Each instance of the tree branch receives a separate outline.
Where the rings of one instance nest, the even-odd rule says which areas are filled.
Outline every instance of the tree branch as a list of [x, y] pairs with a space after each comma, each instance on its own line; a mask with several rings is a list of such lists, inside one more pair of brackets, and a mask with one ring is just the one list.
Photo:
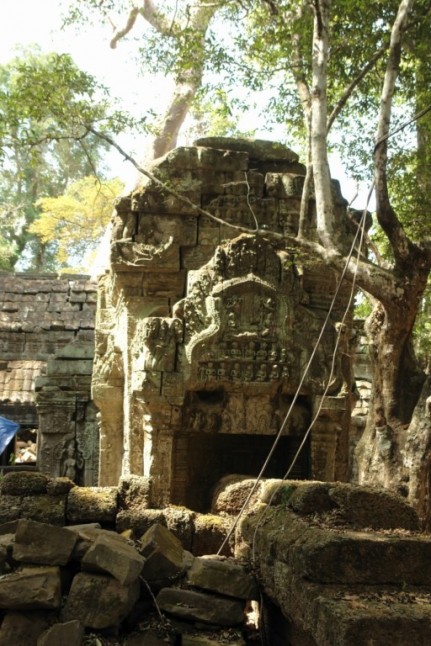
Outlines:
[[156, 31], [165, 36], [172, 36], [175, 31], [181, 29], [182, 26], [178, 23], [175, 16], [171, 21], [152, 0], [144, 0], [143, 5], [137, 9], [142, 16]]
[[[138, 8], [133, 7], [130, 11], [126, 24], [122, 29], [116, 29], [113, 37], [110, 42], [110, 48], [115, 49], [119, 40], [120, 40], [131, 31], [134, 26], [137, 17], [139, 12]], [[112, 21], [111, 23], [114, 27]]]
[[376, 51], [374, 55], [347, 87], [344, 91], [342, 95], [329, 116], [327, 128], [328, 132], [336, 119], [352, 94], [362, 80], [375, 65], [377, 62], [383, 55], [386, 51], [387, 47], [383, 47]]
[[398, 77], [401, 57], [401, 48], [403, 36], [407, 26], [408, 17], [413, 5], [414, 0], [401, 0], [395, 20], [392, 27], [388, 57], [383, 87], [381, 97], [376, 144], [374, 151], [376, 197], [376, 213], [379, 224], [387, 236], [392, 248], [396, 262], [402, 262], [408, 259], [412, 243], [408, 238], [403, 227], [397, 217], [390, 201], [388, 187], [387, 167], [388, 157], [388, 138], [392, 112], [392, 102], [396, 81]]

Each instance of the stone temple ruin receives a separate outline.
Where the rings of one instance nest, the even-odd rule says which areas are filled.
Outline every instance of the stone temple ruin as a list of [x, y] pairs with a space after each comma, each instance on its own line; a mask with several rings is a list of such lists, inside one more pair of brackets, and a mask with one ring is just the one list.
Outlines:
[[[132, 474], [149, 477], [152, 505], [179, 504], [197, 511], [208, 511], [217, 481], [230, 474], [257, 476], [295, 394], [335, 292], [335, 275], [317, 259], [287, 248], [282, 239], [262, 233], [297, 233], [304, 169], [292, 151], [275, 143], [220, 139], [200, 140], [195, 147], [179, 148], [154, 163], [153, 174], [174, 189], [176, 197], [153, 180], [118, 201], [112, 238], [110, 270], [100, 279], [95, 323], [96, 285], [83, 276], [1, 275], [0, 366], [0, 414], [19, 422], [23, 428], [38, 428], [37, 468], [54, 477], [67, 475], [81, 485], [116, 485], [120, 477]], [[349, 440], [351, 377], [348, 345], [350, 316], [330, 375], [335, 338], [349, 298], [349, 285], [341, 288], [312, 365], [301, 385], [299, 395], [264, 475], [268, 477], [283, 477], [315, 414], [318, 419], [289, 477], [347, 481], [349, 474]], [[334, 180], [333, 193], [339, 228], [348, 244], [352, 233], [346, 202]], [[304, 231], [310, 240], [316, 239], [314, 201], [311, 195]], [[257, 221], [260, 235], [247, 234], [227, 226], [231, 223], [253, 229]], [[325, 399], [321, 399], [328, 378], [331, 382]]]
[[[100, 417], [99, 485], [115, 485], [121, 475], [138, 474], [151, 478], [151, 498], [154, 505], [173, 503], [203, 512], [209, 508], [212, 492], [219, 479], [229, 474], [257, 475], [290, 405], [325, 318], [335, 289], [335, 275], [312, 256], [302, 257], [273, 238], [248, 234], [227, 226], [231, 223], [253, 229], [256, 222], [260, 232], [296, 233], [305, 170], [291, 150], [273, 143], [213, 138], [198, 141], [194, 147], [176, 149], [154, 163], [153, 174], [177, 192], [175, 196], [151, 180], [117, 203], [111, 249], [111, 269], [100, 279], [92, 392]], [[344, 341], [336, 358], [334, 375], [329, 374], [338, 326], [348, 302], [349, 285], [342, 288], [290, 418], [265, 473], [266, 477], [283, 477], [315, 413], [318, 419], [290, 477], [343, 481], [347, 479], [351, 380]], [[346, 204], [334, 180], [333, 197], [340, 230], [348, 243], [352, 232]], [[316, 239], [315, 207], [311, 197], [304, 231], [310, 240]], [[332, 380], [323, 402], [321, 397], [328, 379]], [[221, 219], [213, 221], [204, 211]]]
[[[369, 376], [364, 336], [351, 344], [350, 288], [342, 286], [308, 373], [303, 377], [336, 289], [336, 277], [317, 258], [299, 253], [274, 234], [297, 233], [304, 169], [289, 149], [269, 143], [211, 139], [173, 151], [153, 164], [153, 178], [118, 203], [114, 224], [110, 270], [100, 279], [94, 323], [96, 287], [84, 277], [18, 276], [0, 274], [0, 414], [38, 429], [38, 462], [27, 471], [5, 473], [0, 484], [0, 519], [3, 551], [0, 566], [0, 643], [13, 644], [83, 643], [84, 631], [120, 637], [123, 644], [152, 643], [210, 644], [229, 643], [256, 643], [257, 631], [245, 623], [245, 600], [263, 603], [261, 635], [273, 646], [428, 644], [431, 621], [430, 537], [420, 533], [419, 516], [400, 496], [348, 483], [351, 473], [349, 454], [364, 424]], [[349, 245], [353, 227], [336, 181], [332, 190], [341, 236]], [[262, 480], [254, 482], [298, 390], [298, 397]], [[316, 240], [314, 200], [311, 195], [304, 231], [309, 240]], [[352, 416], [351, 352], [356, 353], [355, 378], [361, 399]], [[282, 480], [313, 419], [317, 418], [289, 480]], [[158, 623], [141, 576], [156, 598], [157, 618], [161, 611], [175, 621]], [[226, 221], [260, 229], [257, 236], [228, 227]], [[254, 493], [233, 534], [229, 534], [249, 492]], [[160, 179], [176, 192], [160, 190]], [[257, 582], [253, 582], [246, 571], [251, 564]], [[338, 332], [341, 340], [334, 356]]]

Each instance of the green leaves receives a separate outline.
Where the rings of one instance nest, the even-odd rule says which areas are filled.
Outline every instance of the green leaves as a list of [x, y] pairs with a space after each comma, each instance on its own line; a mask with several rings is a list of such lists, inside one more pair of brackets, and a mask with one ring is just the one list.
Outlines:
[[13, 268], [20, 259], [19, 268], [55, 269], [58, 258], [53, 257], [54, 243], [37, 237], [30, 226], [39, 217], [40, 209], [38, 202], [39, 198], [61, 195], [71, 182], [97, 172], [101, 175], [101, 157], [108, 147], [106, 143], [88, 130], [95, 125], [99, 131], [119, 132], [134, 124], [126, 114], [111, 107], [107, 91], [94, 77], [78, 69], [69, 55], [54, 53], [43, 56], [38, 49], [31, 49], [4, 66], [0, 66], [0, 159], [1, 163], [0, 184], [0, 265]]
[[123, 189], [123, 184], [117, 179], [101, 182], [95, 176], [88, 176], [69, 185], [64, 193], [56, 197], [45, 197], [38, 200], [37, 205], [41, 212], [39, 216], [29, 227], [29, 231], [37, 236], [43, 244], [55, 243], [55, 262], [58, 267], [67, 267], [76, 266], [84, 260], [89, 261], [89, 253], [94, 251], [107, 227], [114, 209], [114, 202]]

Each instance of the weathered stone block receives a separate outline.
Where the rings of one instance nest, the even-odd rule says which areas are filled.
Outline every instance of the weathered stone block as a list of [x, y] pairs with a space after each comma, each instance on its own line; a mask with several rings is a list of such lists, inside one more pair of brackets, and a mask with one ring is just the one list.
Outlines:
[[216, 514], [222, 513], [234, 515], [239, 513], [253, 489], [254, 492], [248, 504], [253, 505], [257, 500], [262, 488], [262, 483], [256, 484], [256, 479], [247, 478], [246, 476], [230, 475], [222, 478], [217, 484], [214, 490], [211, 506], [212, 512]]
[[76, 486], [74, 482], [69, 478], [61, 476], [48, 481], [47, 488], [47, 493], [51, 496], [59, 496], [63, 495], [68, 494], [71, 489]]
[[18, 571], [4, 576], [0, 578], [0, 608], [15, 610], [58, 609], [61, 604], [61, 588], [60, 569], [57, 567], [25, 567]]
[[1, 624], [0, 631], [0, 644], [3, 646], [37, 646], [37, 640], [55, 619], [50, 613], [54, 611], [38, 611], [28, 610], [24, 612], [7, 612]]
[[[101, 629], [119, 625], [131, 610], [138, 599], [140, 586], [138, 580], [128, 586], [123, 586], [114, 578], [107, 576], [85, 573], [79, 573], [74, 577], [70, 591], [62, 612], [62, 620], [66, 622], [75, 619], [79, 620], [86, 628]], [[97, 604], [93, 603], [97, 598]]]
[[40, 635], [37, 641], [37, 646], [58, 646], [63, 643], [66, 646], [81, 646], [84, 635], [84, 627], [79, 620], [73, 620], [65, 623], [58, 623], [51, 627]]
[[56, 353], [56, 357], [64, 359], [78, 360], [83, 359], [93, 359], [94, 355], [94, 343], [89, 342], [85, 343], [74, 342], [67, 345]]
[[238, 564], [229, 559], [215, 556], [195, 558], [191, 567], [187, 574], [187, 579], [190, 585], [206, 590], [208, 590], [232, 597], [248, 600], [257, 600], [261, 597], [254, 577], [249, 574]]
[[222, 171], [244, 171], [248, 170], [249, 156], [247, 152], [215, 149], [201, 147], [197, 149], [198, 157], [201, 168]]
[[120, 477], [118, 492], [119, 506], [124, 509], [137, 508], [148, 508], [150, 500], [151, 479], [147, 477], [132, 475]]
[[62, 376], [67, 375], [91, 375], [92, 373], [93, 363], [91, 359], [83, 359], [79, 358], [68, 361], [64, 359], [53, 358], [48, 360], [47, 369], [47, 373], [51, 376], [58, 375]]
[[21, 511], [21, 497], [13, 495], [0, 495], [0, 523], [7, 523], [19, 519]]
[[157, 596], [157, 602], [161, 610], [183, 619], [224, 626], [234, 626], [239, 624], [244, 621], [244, 602], [229, 599], [183, 589], [163, 588]]
[[45, 475], [41, 473], [24, 471], [20, 472], [17, 472], [6, 473], [1, 482], [1, 493], [4, 495], [33, 495], [47, 492], [47, 483], [49, 482], [49, 478]]
[[[217, 637], [208, 637], [202, 634], [198, 635], [184, 634], [182, 637], [182, 646], [216, 646], [223, 642]], [[239, 634], [237, 638], [232, 638], [229, 634], [229, 646], [246, 646], [246, 642], [244, 640]], [[223, 635], [220, 635], [220, 638], [223, 639]]]
[[13, 552], [13, 556], [16, 561], [50, 565], [65, 565], [69, 560], [72, 554], [77, 538], [76, 535], [64, 528], [57, 527], [25, 519], [22, 519], [18, 521]]
[[[196, 514], [194, 520], [194, 532], [191, 552], [197, 556], [217, 553], [220, 547], [223, 543], [232, 523], [232, 519], [211, 514]], [[232, 546], [233, 540], [223, 549], [223, 554], [227, 556], [232, 555]]]
[[123, 585], [128, 585], [137, 580], [141, 573], [145, 559], [139, 554], [135, 548], [128, 544], [126, 540], [114, 533], [107, 534], [105, 533], [99, 535], [86, 553], [81, 562], [83, 570], [102, 571], [112, 575], [116, 579]]
[[173, 150], [169, 151], [166, 155], [158, 159], [154, 162], [155, 166], [154, 171], [159, 177], [161, 172], [164, 173], [169, 172], [169, 176], [173, 170], [191, 170], [199, 168], [198, 154], [196, 148], [192, 147], [178, 147]]
[[65, 524], [66, 516], [66, 500], [67, 496], [65, 494], [61, 495], [42, 494], [35, 496], [24, 496], [20, 498], [20, 518], [29, 518], [35, 521], [61, 526]]
[[177, 576], [183, 571], [183, 565], [184, 551], [182, 546], [178, 539], [168, 530], [160, 524], [154, 524], [142, 537], [139, 542], [139, 551], [145, 558], [145, 562], [142, 571], [142, 576], [145, 580], [152, 581], [158, 581]]
[[70, 492], [68, 496], [67, 513], [67, 520], [71, 523], [102, 522], [115, 522], [117, 510], [117, 487], [74, 487]]
[[285, 145], [277, 142], [259, 139], [238, 138], [217, 136], [201, 137], [192, 143], [196, 146], [247, 153], [251, 160], [266, 161], [279, 161], [296, 162], [299, 158], [297, 154]]
[[405, 499], [391, 492], [345, 483], [339, 483], [328, 487], [328, 495], [333, 505], [342, 512], [343, 516], [349, 524], [359, 527], [378, 529], [391, 529], [400, 528], [415, 531], [419, 530], [420, 526], [418, 515]]

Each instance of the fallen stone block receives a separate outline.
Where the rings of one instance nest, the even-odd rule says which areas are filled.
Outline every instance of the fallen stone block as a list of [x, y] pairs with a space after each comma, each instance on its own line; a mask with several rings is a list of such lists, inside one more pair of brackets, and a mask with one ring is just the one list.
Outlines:
[[229, 641], [224, 640], [222, 641], [217, 637], [214, 638], [203, 635], [186, 635], [188, 634], [182, 636], [181, 646], [220, 646], [220, 644], [226, 644], [226, 646], [246, 646], [244, 639], [240, 638], [233, 640], [229, 637]]
[[215, 596], [183, 589], [163, 588], [157, 596], [157, 603], [161, 610], [171, 614], [179, 618], [193, 621], [222, 626], [234, 626], [243, 622], [245, 618], [244, 609], [244, 603], [240, 601]]
[[87, 551], [82, 559], [81, 563], [84, 570], [91, 570], [102, 571], [110, 574], [122, 584], [127, 585], [138, 579], [141, 573], [145, 560], [132, 545], [128, 544], [126, 540], [113, 532], [98, 535], [95, 541]]
[[150, 505], [151, 479], [147, 477], [132, 475], [120, 477], [118, 489], [119, 505], [121, 509], [148, 508]]
[[195, 558], [191, 567], [187, 574], [187, 579], [189, 584], [195, 587], [246, 600], [258, 600], [260, 596], [257, 584], [254, 577], [249, 574], [238, 564], [229, 559], [215, 556], [208, 556]]
[[61, 615], [62, 621], [66, 622], [74, 619], [80, 620], [86, 628], [99, 629], [118, 626], [129, 613], [138, 599], [140, 591], [139, 580], [128, 586], [123, 586], [115, 579], [109, 576], [86, 573], [79, 573], [74, 577], [70, 591]]
[[[13, 537], [12, 535], [5, 535], [0, 538], [0, 574], [3, 574], [5, 572], [5, 568], [9, 558], [12, 552], [12, 544], [8, 541], [11, 541]], [[5, 538], [8, 542], [8, 544], [3, 544]]]
[[[74, 526], [68, 526], [66, 529], [70, 530], [77, 534], [78, 538], [73, 551], [72, 558], [73, 560], [81, 562], [88, 550], [93, 544], [101, 533], [105, 533], [111, 535], [113, 532], [101, 529], [100, 524], [93, 523]], [[78, 528], [80, 529], [74, 529], [74, 527]]]
[[84, 628], [80, 621], [76, 620], [73, 620], [68, 622], [55, 624], [39, 636], [37, 642], [37, 646], [58, 646], [62, 644], [65, 646], [81, 646], [84, 633]]
[[0, 608], [12, 610], [58, 609], [61, 604], [61, 588], [60, 569], [57, 567], [26, 567], [10, 574], [7, 574], [0, 578]]
[[[194, 521], [194, 533], [191, 551], [194, 555], [198, 556], [208, 554], [216, 554], [224, 541], [231, 527], [232, 523], [232, 519], [210, 514], [196, 514]], [[233, 539], [223, 548], [223, 555], [228, 556], [232, 555], [233, 551], [233, 546], [234, 540]]]
[[116, 519], [116, 529], [118, 533], [131, 529], [134, 537], [139, 538], [156, 523], [164, 526], [173, 534], [178, 538], [185, 549], [191, 549], [192, 539], [194, 532], [194, 512], [186, 509], [171, 507], [167, 507], [163, 509], [146, 509], [137, 506], [129, 509], [120, 510]]
[[10, 535], [15, 533], [17, 526], [18, 520], [13, 520], [15, 521], [11, 521], [1, 524], [0, 527], [0, 536], [6, 535]]
[[24, 496], [20, 498], [20, 518], [28, 518], [38, 522], [61, 526], [64, 526], [66, 519], [66, 495], [58, 496], [54, 496], [47, 494], [42, 494], [34, 496]]
[[68, 477], [58, 477], [56, 478], [50, 479], [47, 485], [47, 494], [54, 496], [68, 494], [71, 489], [76, 486], [74, 482]]
[[77, 538], [76, 534], [66, 529], [29, 520], [22, 519], [18, 522], [15, 537], [15, 541], [13, 549], [13, 557], [16, 561], [23, 562], [50, 565], [65, 565], [71, 557]]
[[37, 641], [39, 637], [49, 626], [53, 619], [49, 612], [33, 611], [27, 611], [25, 612], [7, 612], [1, 624], [0, 631], [0, 642], [1, 646], [37, 646]]
[[1, 481], [1, 493], [4, 495], [8, 495], [25, 496], [46, 493], [49, 480], [48, 476], [38, 472], [22, 471], [6, 473]]
[[0, 524], [6, 524], [10, 522], [13, 522], [19, 519], [21, 515], [21, 497], [12, 495], [0, 494]]
[[69, 523], [86, 523], [91, 522], [110, 523], [114, 523], [117, 511], [117, 487], [75, 487], [68, 493], [67, 508], [67, 519]]
[[124, 646], [167, 646], [174, 643], [174, 641], [168, 637], [160, 637], [156, 632], [152, 630], [148, 630], [143, 633], [136, 634], [128, 636], [124, 642]]
[[182, 546], [178, 539], [162, 525], [158, 524], [154, 524], [140, 539], [138, 549], [140, 554], [145, 557], [145, 562], [142, 571], [142, 577], [149, 582], [165, 580], [177, 576], [183, 571], [184, 551]]

